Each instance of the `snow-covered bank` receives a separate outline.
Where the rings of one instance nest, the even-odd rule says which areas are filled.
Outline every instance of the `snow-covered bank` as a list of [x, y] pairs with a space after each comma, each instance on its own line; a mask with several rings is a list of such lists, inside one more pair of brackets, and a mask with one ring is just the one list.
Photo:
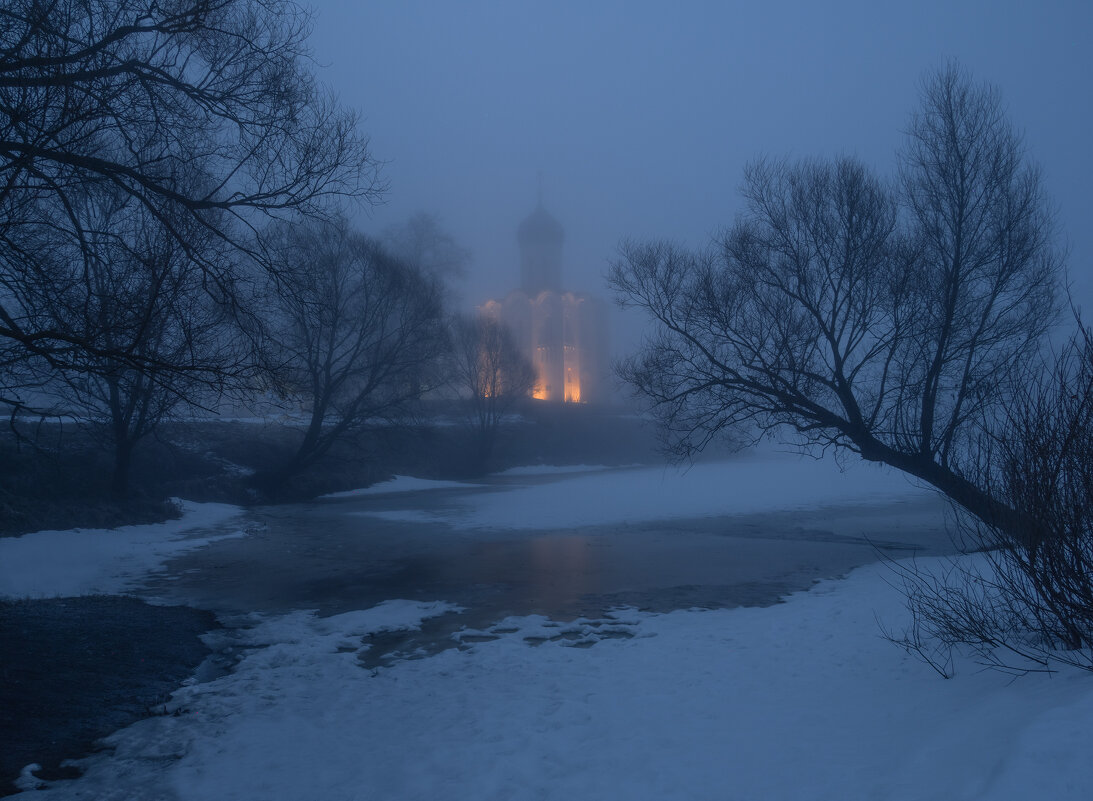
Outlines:
[[504, 492], [472, 494], [457, 500], [458, 507], [426, 511], [414, 509], [368, 512], [386, 519], [416, 522], [446, 522], [461, 528], [547, 529], [762, 512], [843, 504], [877, 502], [924, 496], [928, 492], [913, 485], [902, 473], [877, 465], [858, 462], [841, 471], [829, 460], [817, 460], [792, 454], [767, 453], [759, 456], [722, 462], [697, 464], [689, 468], [662, 467], [586, 472], [551, 483], [520, 487]]
[[[440, 489], [470, 489], [482, 487], [481, 483], [447, 480], [424, 479], [412, 476], [397, 475], [390, 479], [367, 487], [329, 493], [317, 497], [321, 499], [344, 499], [407, 492], [416, 492]], [[534, 476], [563, 474], [580, 474], [610, 469], [603, 465], [530, 465], [507, 469], [495, 475], [505, 477]]]
[[244, 532], [231, 523], [241, 510], [232, 505], [183, 501], [183, 516], [163, 523], [127, 526], [114, 529], [79, 529], [60, 531], [41, 531], [14, 538], [0, 538], [0, 597], [42, 597], [125, 592], [173, 556], [221, 539], [244, 536]]
[[721, 799], [1083, 799], [1093, 796], [1093, 763], [1088, 754], [1093, 725], [1093, 677], [1073, 671], [1018, 680], [966, 665], [948, 682], [879, 637], [875, 616], [895, 625], [905, 616], [901, 598], [885, 581], [884, 568], [873, 565], [774, 607], [651, 615], [623, 611], [605, 625], [585, 623], [556, 627], [540, 618], [512, 618], [492, 630], [497, 639], [447, 651], [372, 672], [359, 667], [355, 652], [367, 631], [404, 626], [447, 610], [446, 605], [399, 602], [322, 620], [303, 612], [269, 620], [243, 635], [250, 649], [231, 675], [180, 690], [174, 702], [181, 714], [145, 720], [109, 738], [114, 754], [90, 758], [86, 777], [56, 784], [37, 798], [326, 799]]
[[573, 465], [551, 465], [539, 464], [537, 465], [527, 465], [510, 468], [499, 472], [494, 475], [505, 477], [520, 476], [529, 476], [595, 472], [610, 469], [609, 465], [587, 465], [583, 464]]
[[446, 480], [437, 480], [425, 479], [409, 476], [396, 476], [389, 480], [381, 482], [368, 487], [329, 493], [319, 496], [319, 499], [340, 499], [382, 494], [423, 491], [438, 489], [474, 488], [481, 485], [471, 483]]

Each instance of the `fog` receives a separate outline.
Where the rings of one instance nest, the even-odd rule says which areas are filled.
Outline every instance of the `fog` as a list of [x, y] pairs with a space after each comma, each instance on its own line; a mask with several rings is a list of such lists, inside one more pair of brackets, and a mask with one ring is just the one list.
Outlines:
[[[1070, 298], [1093, 327], [1093, 231], [1088, 221], [1093, 160], [1093, 2], [1004, 0], [668, 2], [609, 0], [316, 0], [313, 9], [263, 0], [4, 1], [0, 37], [0, 403], [7, 419], [0, 457], [0, 795], [45, 790], [48, 799], [575, 798], [675, 799], [942, 798], [1084, 801], [1093, 798], [1093, 522], [1093, 336], [1075, 336], [1052, 365], [1037, 349], [1073, 331], [1067, 318], [1052, 332], [1057, 252], [1065, 252]], [[755, 225], [726, 240], [727, 268], [715, 277], [674, 249], [625, 246], [660, 239], [699, 250], [740, 215], [745, 166], [767, 156], [772, 168], [748, 171]], [[608, 355], [599, 299], [612, 300], [604, 278], [621, 247], [627, 258], [614, 283], [665, 322], [637, 359], [607, 364], [639, 347], [645, 321], [613, 307]], [[904, 159], [903, 212], [888, 187], [908, 128], [919, 147]], [[982, 81], [996, 87], [1027, 152], [1018, 154]], [[616, 374], [650, 402], [644, 415], [622, 404]], [[1024, 156], [1042, 168], [1042, 183], [1014, 168]], [[781, 169], [778, 158], [831, 160]]]
[[[516, 224], [535, 207], [538, 172], [542, 173], [544, 204], [565, 226], [564, 280], [568, 288], [607, 295], [602, 277], [621, 239], [669, 238], [697, 247], [735, 216], [743, 165], [758, 156], [856, 155], [882, 174], [891, 174], [907, 117], [917, 104], [922, 75], [952, 59], [998, 87], [1058, 209], [1059, 241], [1067, 247], [1075, 300], [1088, 308], [1093, 300], [1093, 234], [1088, 227], [1088, 187], [1093, 171], [1087, 133], [1093, 120], [1093, 98], [1086, 83], [1093, 72], [1093, 7], [1084, 2], [919, 2], [896, 9], [875, 2], [663, 3], [583, 2], [389, 2], [362, 4], [320, 0], [311, 43], [321, 76], [346, 104], [358, 109], [390, 187], [382, 204], [360, 211], [360, 227], [376, 232], [421, 210], [433, 213], [472, 253], [471, 273], [459, 289], [468, 308], [517, 284]], [[616, 318], [613, 342], [617, 354], [634, 347], [634, 327]]]

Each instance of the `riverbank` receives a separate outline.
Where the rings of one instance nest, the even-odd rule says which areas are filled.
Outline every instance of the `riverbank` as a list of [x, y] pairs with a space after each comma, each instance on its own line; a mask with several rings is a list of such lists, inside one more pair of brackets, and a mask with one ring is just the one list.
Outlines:
[[134, 597], [97, 596], [0, 601], [0, 796], [18, 792], [14, 782], [27, 764], [38, 763], [37, 777], [48, 780], [76, 777], [81, 772], [60, 763], [90, 754], [99, 739], [152, 715], [163, 713], [173, 694], [210, 653], [200, 636], [218, 626], [212, 613], [187, 607], [150, 605]]
[[111, 489], [112, 453], [108, 432], [92, 424], [67, 418], [15, 419], [0, 435], [0, 538], [46, 529], [95, 528], [158, 522], [178, 516], [171, 498], [242, 505], [301, 502], [326, 493], [362, 488], [401, 472], [432, 479], [467, 479], [518, 465], [599, 463], [622, 464], [659, 462], [654, 433], [646, 423], [624, 409], [568, 404], [529, 403], [502, 423], [493, 455], [485, 465], [477, 457], [465, 413], [458, 404], [437, 401], [425, 405], [416, 420], [350, 431], [305, 472], [271, 484], [271, 475], [288, 462], [303, 434], [303, 419], [286, 414], [257, 418], [212, 418], [167, 421], [135, 447], [127, 492], [119, 499]]
[[325, 618], [304, 611], [255, 619], [249, 627], [224, 633], [242, 656], [229, 675], [178, 690], [162, 715], [145, 719], [108, 737], [107, 750], [80, 762], [80, 779], [42, 783], [50, 799], [171, 797], [186, 801], [329, 798], [419, 801], [438, 798], [547, 799], [599, 798], [803, 801], [818, 798], [953, 799], [957, 801], [1019, 801], [1032, 797], [1085, 801], [1093, 789], [1093, 764], [1087, 759], [1093, 691], [1087, 674], [1063, 668], [1055, 676], [1031, 675], [1017, 681], [958, 658], [955, 677], [947, 681], [877, 635], [877, 621], [897, 627], [907, 621], [902, 600], [876, 565], [769, 607], [653, 614], [619, 609], [606, 618], [562, 623], [538, 616], [505, 618], [486, 629], [456, 631], [456, 646], [437, 653], [405, 652], [378, 665], [367, 660], [372, 647], [393, 633], [414, 631], [431, 618], [461, 614], [449, 604], [397, 601]]
[[61, 766], [62, 761], [86, 756], [98, 739], [150, 715], [162, 713], [163, 705], [210, 652], [200, 637], [217, 626], [213, 613], [186, 605], [151, 604], [131, 594], [171, 557], [222, 540], [246, 535], [238, 524], [239, 509], [228, 505], [183, 503], [178, 506], [179, 519], [159, 523], [112, 528], [37, 532], [24, 537], [0, 539], [0, 795], [16, 791], [12, 782], [28, 763], [40, 764], [39, 777], [70, 778], [78, 772]]
[[[1014, 681], [956, 656], [956, 677], [948, 681], [882, 638], [878, 623], [897, 633], [908, 620], [903, 601], [880, 557], [915, 554], [921, 567], [945, 567], [934, 553], [944, 538], [943, 504], [886, 474], [828, 471], [819, 463], [779, 457], [698, 466], [687, 472], [586, 468], [554, 472], [542, 467], [470, 485], [404, 480], [312, 503], [248, 510], [214, 505], [190, 506], [180, 522], [99, 532], [48, 532], [0, 542], [0, 593], [134, 592], [167, 603], [183, 602], [218, 612], [228, 626], [204, 639], [215, 652], [233, 655], [232, 670], [181, 686], [157, 713], [107, 736], [104, 750], [78, 762], [82, 776], [69, 782], [25, 775], [21, 787], [46, 789], [46, 798], [292, 799], [579, 798], [756, 798], [1019, 799], [1033, 794], [1084, 801], [1093, 791], [1093, 770], [1087, 758], [1093, 695], [1088, 676], [1072, 670]], [[660, 505], [631, 502], [635, 489], [673, 499]], [[596, 523], [581, 528], [567, 514]]]

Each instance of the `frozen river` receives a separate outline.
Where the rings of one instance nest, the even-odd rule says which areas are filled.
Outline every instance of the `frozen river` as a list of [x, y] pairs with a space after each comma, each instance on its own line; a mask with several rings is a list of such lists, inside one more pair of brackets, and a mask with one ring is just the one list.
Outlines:
[[[225, 626], [206, 635], [216, 654], [156, 715], [113, 734], [104, 750], [84, 760], [82, 778], [50, 785], [49, 798], [301, 799], [572, 798], [786, 798], [1088, 799], [1093, 782], [1087, 744], [1093, 703], [1087, 675], [1072, 670], [1014, 681], [958, 655], [949, 682], [880, 635], [904, 631], [909, 619], [904, 598], [885, 569], [870, 566], [775, 603], [787, 594], [886, 556], [920, 555], [927, 571], [949, 564], [926, 555], [949, 550], [944, 503], [895, 474], [859, 465], [842, 473], [825, 463], [770, 456], [699, 465], [687, 472], [649, 468], [520, 472], [461, 487], [406, 478], [306, 505], [239, 510], [212, 504], [191, 505], [183, 521], [98, 532], [46, 532], [6, 542], [8, 594], [32, 585], [45, 595], [125, 589], [217, 610]], [[683, 609], [770, 604], [769, 608]]]
[[324, 615], [366, 608], [387, 599], [442, 600], [466, 607], [457, 625], [480, 626], [510, 615], [541, 614], [557, 619], [594, 618], [619, 605], [654, 611], [768, 604], [821, 578], [837, 576], [880, 557], [949, 552], [944, 503], [895, 474], [862, 465], [843, 473], [829, 463], [779, 456], [698, 465], [686, 472], [671, 467], [518, 471], [468, 485], [400, 480], [359, 493], [302, 505], [257, 508], [247, 514], [248, 537], [222, 540], [171, 561], [166, 574], [152, 580], [150, 593], [225, 613], [317, 609]]

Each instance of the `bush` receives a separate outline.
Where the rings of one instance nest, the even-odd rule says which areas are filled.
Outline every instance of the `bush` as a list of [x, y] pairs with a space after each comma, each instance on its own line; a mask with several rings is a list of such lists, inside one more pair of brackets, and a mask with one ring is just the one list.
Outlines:
[[980, 551], [979, 558], [953, 561], [942, 573], [895, 565], [900, 586], [908, 599], [913, 621], [905, 632], [891, 638], [929, 662], [943, 675], [951, 675], [953, 648], [970, 647], [984, 665], [1014, 672], [1049, 670], [1054, 661], [1093, 671], [1093, 337], [1079, 322], [1079, 333], [1065, 348], [1043, 381], [1023, 389], [999, 436], [986, 441], [980, 453], [982, 478], [996, 496], [1024, 519], [1019, 534], [989, 520], [958, 516], [958, 543], [964, 551]]

